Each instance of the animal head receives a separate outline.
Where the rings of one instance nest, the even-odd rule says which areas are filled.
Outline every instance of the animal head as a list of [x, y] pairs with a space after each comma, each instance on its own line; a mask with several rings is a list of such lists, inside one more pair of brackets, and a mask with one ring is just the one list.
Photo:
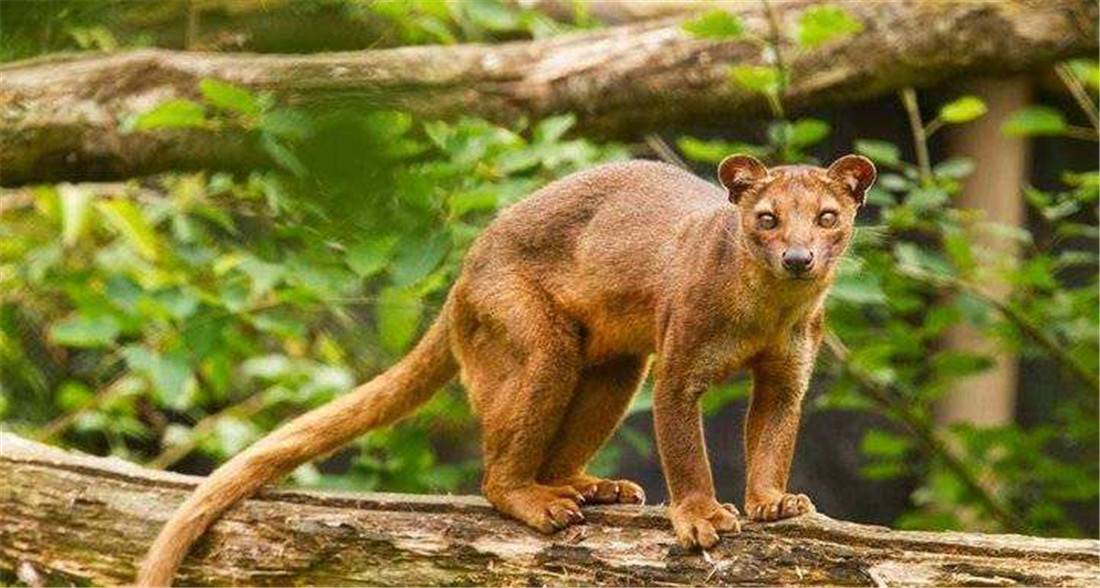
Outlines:
[[741, 239], [746, 248], [760, 265], [780, 278], [814, 280], [827, 276], [848, 245], [858, 209], [863, 205], [866, 192], [876, 179], [876, 169], [869, 159], [856, 155], [845, 155], [826, 168], [804, 165], [767, 167], [753, 156], [737, 154], [728, 157], [719, 165], [718, 177], [728, 191], [730, 201], [740, 209]]

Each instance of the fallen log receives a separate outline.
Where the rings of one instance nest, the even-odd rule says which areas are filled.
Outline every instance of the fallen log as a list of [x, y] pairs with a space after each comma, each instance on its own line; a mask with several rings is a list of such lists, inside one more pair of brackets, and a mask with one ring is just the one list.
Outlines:
[[[231, 510], [204, 538], [180, 570], [180, 585], [574, 585], [815, 585], [892, 586], [976, 585], [1085, 586], [1100, 583], [1100, 541], [1001, 535], [907, 532], [834, 520], [819, 514], [772, 524], [750, 524], [707, 554], [688, 553], [676, 545], [662, 507], [603, 507], [586, 509], [589, 522], [552, 536], [543, 536], [497, 514], [482, 500], [474, 497], [379, 494], [340, 494], [271, 489]], [[147, 469], [119, 460], [78, 455], [0, 432], [0, 577], [21, 578], [44, 584], [116, 585], [132, 581], [136, 564], [162, 524], [200, 479]]]
[[[431, 118], [471, 114], [506, 123], [524, 115], [537, 117], [568, 111], [578, 113], [586, 133], [628, 136], [667, 125], [757, 116], [767, 109], [762, 96], [730, 80], [730, 65], [759, 62], [762, 51], [755, 40], [771, 36], [763, 4], [734, 4], [745, 24], [746, 38], [727, 41], [697, 40], [682, 30], [682, 16], [533, 41], [485, 45], [431, 46], [310, 55], [263, 55], [146, 50], [47, 57], [0, 66], [0, 184], [14, 185], [45, 181], [118, 179], [175, 169], [248, 169], [267, 162], [239, 133], [198, 130], [123, 134], [120, 122], [167, 99], [196, 97], [202, 78], [217, 78], [276, 95], [283, 103], [326, 109], [344, 106], [397, 108]], [[841, 2], [865, 30], [805, 52], [783, 47], [791, 82], [782, 99], [791, 111], [868, 98], [911, 85], [926, 86], [968, 74], [992, 75], [1032, 70], [1071, 56], [1095, 54], [1098, 44], [1095, 0], [1008, 0], [1001, 2], [901, 2]], [[774, 16], [786, 29], [812, 1], [775, 2]]]

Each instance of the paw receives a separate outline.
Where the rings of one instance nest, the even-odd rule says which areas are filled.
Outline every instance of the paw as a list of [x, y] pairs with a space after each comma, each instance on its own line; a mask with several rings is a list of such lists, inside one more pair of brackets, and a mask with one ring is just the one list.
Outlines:
[[579, 476], [564, 482], [582, 495], [586, 503], [597, 504], [633, 504], [640, 505], [645, 503], [645, 492], [639, 485], [628, 480], [612, 480], [587, 476]]
[[704, 499], [687, 499], [670, 507], [669, 514], [678, 542], [686, 549], [698, 548], [707, 549], [718, 543], [720, 532], [740, 532], [739, 513], [732, 504], [721, 504], [709, 497]]
[[762, 500], [751, 500], [746, 502], [746, 512], [749, 518], [754, 521], [776, 521], [809, 513], [816, 512], [816, 508], [805, 494], [794, 494], [784, 493]]
[[579, 505], [585, 502], [585, 497], [570, 486], [555, 486], [531, 485], [508, 491], [498, 496], [489, 499], [499, 511], [512, 516], [531, 527], [544, 533], [552, 533], [574, 524], [581, 523], [585, 520]]

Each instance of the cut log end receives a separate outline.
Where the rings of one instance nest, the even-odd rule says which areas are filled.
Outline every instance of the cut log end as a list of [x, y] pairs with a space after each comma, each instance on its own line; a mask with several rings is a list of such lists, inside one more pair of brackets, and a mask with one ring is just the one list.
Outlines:
[[[888, 586], [980, 585], [1084, 586], [1100, 584], [1100, 541], [1001, 535], [907, 532], [834, 520], [818, 514], [773, 524], [749, 524], [706, 554], [685, 551], [676, 545], [662, 507], [604, 507], [588, 509], [588, 523], [547, 537], [496, 514], [481, 498], [376, 494], [354, 495], [273, 489], [238, 506], [213, 527], [180, 569], [180, 585], [602, 585], [841, 585]], [[0, 489], [0, 571], [30, 583], [122, 584], [132, 581], [137, 563], [161, 526], [199, 478], [149, 470], [117, 460], [69, 453], [0, 433], [0, 475], [6, 482]]]

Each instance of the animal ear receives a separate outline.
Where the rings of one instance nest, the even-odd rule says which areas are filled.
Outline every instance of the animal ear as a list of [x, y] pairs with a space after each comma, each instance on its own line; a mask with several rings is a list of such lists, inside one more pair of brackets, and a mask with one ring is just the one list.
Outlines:
[[722, 185], [728, 190], [730, 202], [737, 203], [744, 192], [765, 178], [768, 173], [767, 168], [757, 159], [751, 155], [741, 154], [735, 154], [725, 158], [718, 166], [718, 177]]
[[858, 155], [850, 154], [837, 159], [828, 169], [828, 175], [842, 185], [855, 199], [857, 206], [862, 206], [865, 200], [866, 192], [875, 181], [877, 174], [875, 166], [868, 158]]

